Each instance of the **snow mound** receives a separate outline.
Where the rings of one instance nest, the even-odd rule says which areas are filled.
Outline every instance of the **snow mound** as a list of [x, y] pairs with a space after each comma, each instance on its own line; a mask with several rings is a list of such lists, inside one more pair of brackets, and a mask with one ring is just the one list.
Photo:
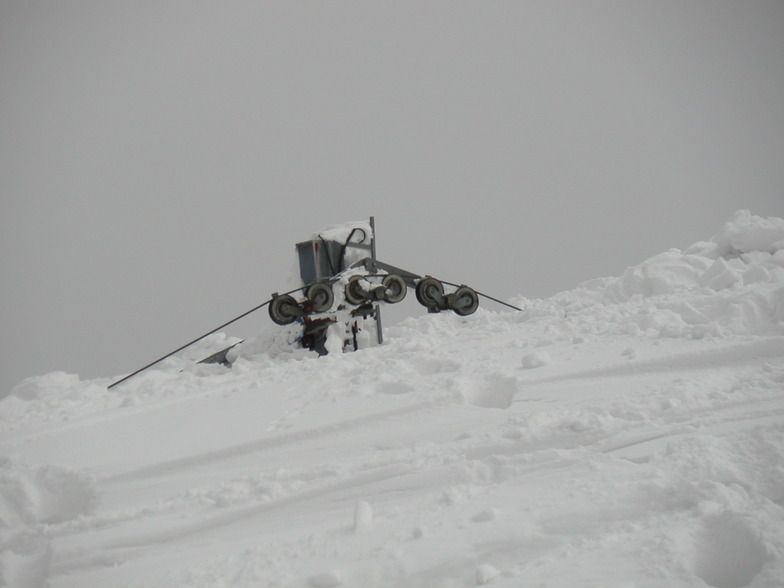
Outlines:
[[521, 366], [525, 369], [530, 369], [544, 366], [550, 364], [552, 360], [546, 351], [534, 351], [523, 356], [521, 360]]
[[74, 374], [70, 374], [63, 372], [53, 372], [45, 375], [27, 378], [11, 389], [10, 394], [20, 399], [28, 401], [48, 398], [59, 394], [64, 393], [76, 386], [79, 382], [79, 377]]
[[30, 524], [44, 523], [53, 524], [65, 522], [89, 511], [94, 504], [95, 498], [91, 483], [86, 476], [70, 469], [57, 466], [45, 466], [35, 467], [17, 463], [4, 459], [0, 464], [0, 508], [4, 520], [10, 518], [20, 520]]
[[720, 256], [737, 255], [747, 253], [762, 252], [774, 255], [784, 249], [784, 219], [778, 218], [764, 218], [752, 215], [748, 210], [739, 210], [711, 240], [716, 246], [715, 255]]
[[622, 276], [599, 288], [604, 302], [625, 302], [636, 296], [649, 297], [691, 291], [710, 293], [757, 283], [766, 283], [781, 286], [784, 282], [784, 219], [753, 216], [746, 210], [737, 212], [710, 241], [696, 243], [683, 251], [673, 249], [653, 257], [636, 266], [627, 269]]
[[671, 249], [626, 269], [620, 277], [594, 279], [544, 301], [519, 298], [514, 302], [527, 308], [526, 319], [560, 313], [571, 326], [572, 335], [611, 331], [632, 333], [643, 332], [655, 336], [697, 338], [713, 336], [765, 334], [772, 335], [784, 333], [784, 219], [759, 217], [741, 209], [708, 241], [700, 241], [684, 250]]
[[100, 410], [116, 404], [117, 398], [106, 394], [107, 380], [100, 379], [83, 381], [76, 375], [63, 372], [54, 372], [45, 375], [26, 378], [10, 390], [5, 398], [0, 398], [4, 411], [4, 418], [0, 418], [0, 432], [7, 432], [21, 429], [30, 424], [30, 418], [40, 421], [59, 421], [64, 414], [72, 415], [76, 413]]
[[4, 459], [0, 463], [0, 585], [16, 586], [32, 588], [45, 586], [52, 552], [46, 527], [69, 521], [89, 512], [96, 505], [96, 496], [92, 482], [86, 476], [68, 468], [56, 466], [46, 466], [34, 467]]

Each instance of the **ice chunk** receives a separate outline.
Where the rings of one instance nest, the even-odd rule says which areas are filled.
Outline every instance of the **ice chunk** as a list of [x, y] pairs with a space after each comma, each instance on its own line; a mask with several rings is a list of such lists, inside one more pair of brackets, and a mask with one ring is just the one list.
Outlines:
[[498, 576], [501, 572], [493, 566], [489, 564], [483, 564], [478, 567], [476, 571], [476, 585], [485, 585], [489, 583], [492, 579]]
[[781, 249], [784, 243], [784, 219], [778, 218], [765, 218], [753, 215], [747, 210], [739, 210], [733, 216], [711, 240], [717, 244], [720, 255], [747, 253], [754, 251], [765, 251], [772, 254]]
[[530, 369], [544, 366], [551, 363], [550, 355], [545, 351], [537, 351], [524, 355], [521, 360], [521, 366], [525, 369]]
[[373, 525], [373, 514], [372, 509], [368, 502], [364, 501], [359, 501], [355, 507], [354, 520], [354, 532], [359, 533], [371, 530]]
[[342, 584], [342, 577], [343, 575], [341, 571], [337, 570], [323, 573], [311, 577], [308, 582], [311, 587], [316, 588], [334, 588]]

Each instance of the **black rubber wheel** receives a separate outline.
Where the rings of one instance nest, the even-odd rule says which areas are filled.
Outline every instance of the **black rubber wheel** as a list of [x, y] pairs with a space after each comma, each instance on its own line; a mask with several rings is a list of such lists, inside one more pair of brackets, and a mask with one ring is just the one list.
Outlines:
[[334, 301], [334, 295], [330, 285], [322, 282], [311, 284], [306, 290], [305, 295], [312, 305], [313, 312], [318, 313], [326, 312], [331, 308]]
[[467, 316], [474, 313], [477, 310], [479, 303], [478, 295], [473, 289], [466, 286], [460, 286], [453, 295], [453, 302], [451, 309], [457, 314], [461, 316]]
[[299, 309], [299, 305], [295, 299], [289, 295], [282, 295], [274, 298], [269, 305], [269, 316], [274, 322], [280, 325], [287, 325], [292, 323], [300, 316]]
[[407, 287], [405, 282], [401, 276], [391, 274], [384, 277], [382, 284], [385, 290], [383, 301], [392, 304], [400, 302], [405, 298], [407, 291]]
[[417, 284], [415, 292], [418, 302], [424, 306], [430, 308], [439, 308], [444, 295], [444, 288], [442, 283], [437, 279], [430, 277], [425, 277]]
[[348, 303], [354, 305], [360, 305], [366, 302], [366, 298], [359, 282], [365, 277], [358, 274], [350, 277], [344, 291], [345, 298]]

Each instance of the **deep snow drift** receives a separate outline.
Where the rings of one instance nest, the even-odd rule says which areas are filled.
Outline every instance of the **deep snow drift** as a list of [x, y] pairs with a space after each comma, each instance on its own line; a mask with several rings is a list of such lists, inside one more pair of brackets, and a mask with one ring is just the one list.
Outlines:
[[[759, 218], [741, 210], [711, 240], [657, 255], [613, 278], [597, 279], [546, 300], [514, 299], [524, 312], [481, 311], [465, 319], [447, 313], [410, 319], [390, 330], [385, 346], [320, 359], [305, 352], [269, 353], [269, 349], [240, 354], [231, 369], [175, 358], [107, 392], [108, 380], [81, 381], [74, 375], [55, 373], [22, 381], [0, 404], [0, 584], [25, 587], [438, 586], [774, 587], [784, 582], [784, 220]], [[219, 334], [207, 343], [218, 349], [227, 340]]]

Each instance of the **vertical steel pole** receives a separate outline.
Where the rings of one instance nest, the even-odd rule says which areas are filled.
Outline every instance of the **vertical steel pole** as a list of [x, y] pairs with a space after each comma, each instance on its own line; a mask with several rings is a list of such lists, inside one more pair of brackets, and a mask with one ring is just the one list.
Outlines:
[[[371, 266], [370, 271], [373, 273], [377, 273], [376, 238], [375, 220], [373, 216], [370, 216], [370, 225], [372, 234], [371, 239]], [[374, 312], [377, 330], [377, 341], [380, 346], [383, 342], [383, 337], [380, 304], [374, 304]]]
[[375, 221], [373, 216], [371, 216], [369, 221], [372, 234], [371, 239], [371, 256], [372, 264], [370, 270], [374, 274], [377, 270], [376, 263], [377, 261], [375, 239]]

